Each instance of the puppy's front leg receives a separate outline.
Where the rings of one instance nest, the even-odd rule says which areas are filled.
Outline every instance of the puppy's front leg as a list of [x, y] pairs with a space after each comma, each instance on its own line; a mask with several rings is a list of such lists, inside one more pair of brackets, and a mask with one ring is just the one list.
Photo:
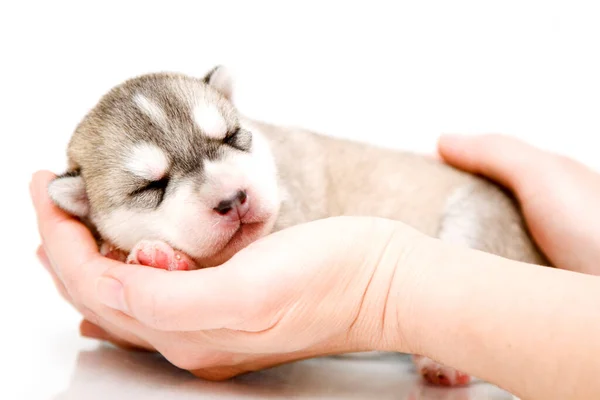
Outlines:
[[142, 265], [167, 270], [186, 270], [195, 269], [195, 264], [193, 260], [185, 254], [179, 251], [174, 250], [171, 246], [161, 241], [151, 240], [142, 240], [136, 244], [130, 253], [128, 253], [113, 246], [110, 242], [104, 241], [100, 247], [100, 253], [104, 256], [111, 259], [132, 264]]
[[175, 250], [170, 246], [162, 241], [152, 240], [142, 240], [136, 244], [127, 258], [126, 262], [129, 264], [137, 264], [171, 271], [174, 270], [187, 270], [196, 268], [193, 260], [185, 254], [179, 251]]

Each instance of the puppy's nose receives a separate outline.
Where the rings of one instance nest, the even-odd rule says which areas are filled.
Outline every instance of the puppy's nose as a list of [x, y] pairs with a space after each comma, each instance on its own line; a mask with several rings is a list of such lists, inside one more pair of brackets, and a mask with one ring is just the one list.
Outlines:
[[218, 205], [213, 209], [221, 215], [226, 215], [233, 210], [238, 208], [246, 203], [247, 198], [247, 194], [244, 190], [240, 190], [231, 198], [220, 201]]

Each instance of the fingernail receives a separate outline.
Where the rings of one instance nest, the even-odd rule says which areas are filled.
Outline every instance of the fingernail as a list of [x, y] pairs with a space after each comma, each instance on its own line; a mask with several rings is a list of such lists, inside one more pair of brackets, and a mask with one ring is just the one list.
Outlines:
[[125, 299], [123, 285], [118, 280], [107, 277], [102, 277], [98, 279], [97, 288], [97, 294], [100, 302], [109, 307], [123, 312], [128, 314], [128, 308]]

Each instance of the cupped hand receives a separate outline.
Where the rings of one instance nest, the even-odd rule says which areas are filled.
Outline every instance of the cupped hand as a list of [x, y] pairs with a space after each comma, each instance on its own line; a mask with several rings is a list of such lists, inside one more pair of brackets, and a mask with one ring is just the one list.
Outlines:
[[294, 227], [263, 238], [244, 249], [222, 266], [194, 271], [169, 271], [127, 264], [101, 257], [88, 230], [80, 223], [55, 207], [46, 194], [46, 186], [54, 175], [41, 171], [32, 180], [32, 196], [37, 214], [42, 246], [38, 253], [64, 297], [80, 311], [86, 320], [81, 327], [83, 334], [126, 346], [158, 351], [175, 365], [208, 379], [221, 379], [295, 360], [324, 355], [386, 348], [393, 342], [396, 350], [402, 351], [402, 329], [386, 328], [386, 321], [397, 325], [397, 307], [386, 307], [388, 292], [393, 281], [409, 281], [412, 270], [408, 257], [424, 237], [408, 227], [385, 220], [370, 218], [332, 218]]
[[552, 263], [559, 268], [596, 275], [600, 275], [600, 207], [600, 174], [580, 163], [567, 157], [544, 151], [510, 136], [491, 134], [470, 136], [452, 135], [442, 136], [439, 142], [439, 153], [447, 163], [465, 171], [481, 175], [511, 190], [515, 195], [521, 206], [526, 222], [535, 241]]

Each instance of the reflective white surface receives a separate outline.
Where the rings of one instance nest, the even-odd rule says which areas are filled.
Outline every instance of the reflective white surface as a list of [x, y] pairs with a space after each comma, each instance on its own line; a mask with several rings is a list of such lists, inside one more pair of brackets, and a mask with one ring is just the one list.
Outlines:
[[59, 299], [51, 281], [32, 255], [39, 241], [27, 189], [31, 173], [41, 168], [61, 172], [65, 166], [65, 146], [75, 126], [106, 90], [131, 76], [150, 71], [173, 70], [200, 76], [218, 63], [230, 67], [235, 76], [235, 102], [244, 114], [268, 121], [301, 126], [329, 134], [398, 148], [431, 152], [440, 132], [503, 132], [583, 160], [596, 168], [600, 167], [597, 142], [600, 130], [600, 60], [597, 56], [599, 2], [502, 1], [485, 3], [478, 0], [390, 2], [256, 1], [137, 1], [72, 2], [67, 1], [0, 1], [0, 161], [3, 174], [0, 213], [0, 244], [3, 256], [0, 295], [2, 362], [0, 399], [145, 399], [259, 398], [420, 399], [498, 399], [510, 397], [482, 383], [466, 389], [444, 390], [423, 386], [405, 360], [314, 360], [286, 366], [223, 383], [206, 383], [191, 377], [149, 356], [96, 347], [98, 343], [78, 337], [79, 316]]
[[106, 346], [102, 346], [93, 350], [83, 351], [78, 354], [76, 364], [67, 388], [52, 399], [59, 400], [142, 399], [146, 400], [173, 399], [286, 399], [290, 398], [309, 399], [403, 399], [411, 400], [426, 399], [465, 400], [471, 399], [494, 400], [512, 399], [509, 394], [485, 383], [476, 383], [467, 388], [447, 389], [432, 387], [422, 383], [414, 373], [409, 358], [405, 356], [392, 356], [377, 360], [342, 360], [338, 358], [328, 358], [303, 361], [240, 377], [228, 382], [211, 382], [200, 380], [183, 371], [176, 369], [159, 357], [145, 353], [132, 353]]

